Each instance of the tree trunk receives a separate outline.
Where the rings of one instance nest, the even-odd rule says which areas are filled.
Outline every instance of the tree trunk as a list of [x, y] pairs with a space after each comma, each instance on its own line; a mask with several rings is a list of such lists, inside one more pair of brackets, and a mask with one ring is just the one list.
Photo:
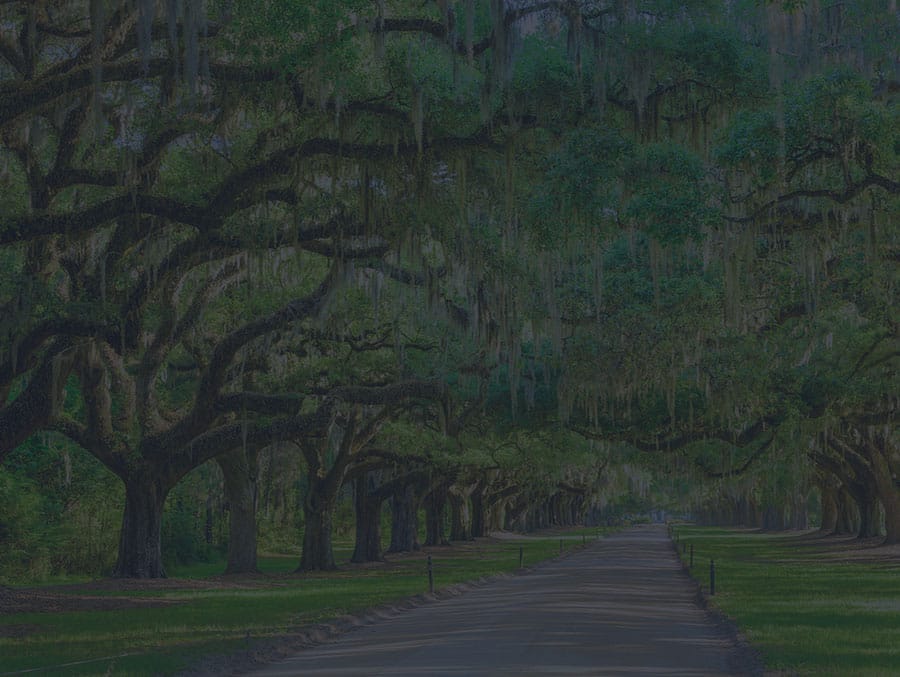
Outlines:
[[472, 520], [471, 533], [473, 538], [476, 538], [485, 536], [485, 529], [486, 525], [484, 499], [484, 489], [478, 486], [472, 493], [471, 497], [472, 505]]
[[749, 501], [745, 495], [741, 495], [736, 500], [736, 515], [739, 525], [746, 526], [749, 520]]
[[838, 514], [838, 507], [837, 488], [826, 482], [823, 482], [820, 487], [821, 515], [821, 520], [820, 531], [826, 533], [832, 533], [837, 530]]
[[837, 492], [837, 501], [838, 517], [834, 532], [836, 534], [849, 534], [856, 533], [859, 519], [857, 505], [846, 486], [842, 486]]
[[521, 497], [511, 506], [506, 511], [504, 525], [504, 529], [508, 531], [517, 531], [522, 532], [527, 530], [527, 522], [526, 515], [529, 505], [527, 498]]
[[561, 499], [560, 494], [555, 494], [548, 500], [548, 509], [550, 516], [551, 525], [556, 526], [563, 526], [563, 521], [561, 515], [560, 503]]
[[392, 516], [391, 521], [391, 540], [388, 552], [392, 553], [416, 551], [421, 549], [418, 539], [418, 518], [414, 487], [409, 485], [393, 495], [391, 501]]
[[884, 510], [884, 518], [886, 535], [885, 544], [893, 544], [900, 543], [900, 491], [895, 480], [887, 457], [883, 451], [873, 443], [868, 443], [868, 454], [872, 464], [873, 473], [878, 495]]
[[381, 537], [381, 521], [382, 499], [373, 493], [375, 481], [373, 473], [368, 472], [356, 480], [354, 490], [354, 502], [356, 519], [355, 546], [350, 562], [359, 563], [383, 560]]
[[225, 453], [216, 459], [224, 475], [225, 495], [229, 512], [229, 532], [226, 574], [251, 573], [257, 572], [257, 525], [256, 516], [258, 497], [256, 454], [247, 450], [238, 448]]
[[450, 524], [450, 541], [466, 541], [470, 540], [469, 526], [470, 520], [468, 501], [466, 496], [451, 492], [448, 496], [451, 517]]
[[799, 530], [805, 530], [809, 528], [808, 501], [808, 497], [805, 493], [801, 495], [795, 495], [792, 507], [790, 525], [792, 529]]
[[857, 536], [861, 539], [875, 537], [879, 535], [879, 517], [880, 517], [878, 500], [874, 492], [869, 491], [866, 491], [855, 497], [858, 504], [860, 521]]
[[304, 505], [304, 516], [305, 520], [301, 560], [297, 571], [304, 571], [331, 570], [336, 569], [332, 547], [332, 527], [336, 496], [325, 496], [316, 491], [317, 487], [313, 483]]
[[163, 509], [166, 497], [171, 487], [152, 471], [139, 472], [125, 480], [125, 507], [119, 541], [118, 559], [113, 574], [116, 578], [165, 578], [161, 549], [161, 530]]
[[432, 490], [425, 499], [424, 504], [425, 509], [426, 535], [425, 546], [447, 545], [448, 543], [444, 534], [444, 513], [447, 497], [447, 489], [443, 485], [439, 485]]
[[767, 504], [764, 509], [763, 523], [762, 526], [765, 531], [777, 531], [777, 525], [776, 508], [771, 504]]

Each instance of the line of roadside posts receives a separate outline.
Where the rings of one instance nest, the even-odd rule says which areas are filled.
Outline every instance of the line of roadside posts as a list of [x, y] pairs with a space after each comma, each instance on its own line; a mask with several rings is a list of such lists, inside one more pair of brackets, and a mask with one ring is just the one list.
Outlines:
[[[434, 593], [434, 566], [432, 556], [428, 554], [427, 559], [427, 569], [428, 587], [429, 593]], [[524, 547], [519, 545], [519, 569], [524, 568]], [[559, 539], [559, 553], [562, 554], [564, 549], [564, 539]], [[586, 534], [583, 534], [582, 544], [585, 548], [587, 544], [587, 538]], [[598, 541], [602, 538], [601, 531], [598, 528], [596, 536]]]
[[[683, 557], [689, 561], [689, 569], [693, 571], [694, 563], [694, 544], [686, 541], [681, 541], [679, 532], [672, 523], [667, 524], [668, 535], [678, 553], [680, 543], [680, 550]], [[716, 592], [716, 567], [714, 559], [710, 559], [709, 570], [709, 592], [710, 596], [715, 596]]]

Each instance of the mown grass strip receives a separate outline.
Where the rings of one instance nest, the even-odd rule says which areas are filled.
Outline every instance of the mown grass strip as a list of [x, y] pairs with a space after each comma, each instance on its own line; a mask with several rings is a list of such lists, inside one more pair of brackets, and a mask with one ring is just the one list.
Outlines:
[[804, 675], [862, 676], [900, 675], [900, 562], [896, 558], [867, 562], [845, 558], [831, 540], [793, 534], [771, 534], [737, 530], [679, 526], [677, 532], [681, 557], [687, 563], [690, 549], [683, 553], [681, 543], [694, 544], [694, 576], [708, 593], [709, 560], [714, 559], [716, 564], [716, 594], [711, 602], [736, 621], [748, 638], [762, 653], [769, 669]]
[[[224, 585], [198, 589], [104, 590], [104, 596], [155, 598], [177, 604], [108, 610], [10, 614], [0, 620], [0, 675], [38, 669], [53, 675], [146, 675], [169, 674], [182, 670], [205, 655], [221, 654], [250, 648], [254, 640], [275, 637], [307, 625], [425, 592], [427, 588], [425, 561], [419, 557], [399, 559], [385, 566], [363, 567], [348, 566], [334, 572], [298, 575], [288, 573], [296, 566], [296, 558], [264, 557], [259, 561], [264, 577], [210, 578], [210, 582], [222, 581]], [[518, 569], [520, 547], [524, 548], [526, 566], [554, 557], [559, 553], [559, 537], [542, 540], [484, 541], [475, 545], [429, 549], [434, 561], [436, 589]], [[174, 577], [196, 581], [219, 573], [222, 567], [198, 566], [173, 570]], [[27, 626], [33, 630], [19, 637], [3, 637], [2, 626]], [[99, 663], [96, 658], [116, 656]]]

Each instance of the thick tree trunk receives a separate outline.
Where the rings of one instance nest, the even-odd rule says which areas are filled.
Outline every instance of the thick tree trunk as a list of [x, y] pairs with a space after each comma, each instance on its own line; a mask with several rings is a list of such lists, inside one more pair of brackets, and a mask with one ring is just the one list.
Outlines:
[[749, 521], [749, 502], [746, 496], [742, 495], [736, 499], [736, 515], [739, 525], [746, 526]]
[[484, 489], [478, 486], [471, 494], [472, 510], [472, 520], [471, 533], [473, 538], [484, 537], [486, 532], [486, 523], [484, 499]]
[[495, 531], [501, 531], [503, 526], [506, 504], [507, 499], [503, 499], [491, 504], [485, 511], [485, 529], [488, 534]]
[[469, 529], [470, 519], [468, 501], [467, 496], [452, 492], [448, 495], [448, 499], [450, 506], [450, 541], [465, 541], [470, 540], [470, 533]]
[[838, 514], [838, 493], [837, 488], [826, 482], [823, 482], [820, 487], [821, 517], [820, 531], [824, 533], [832, 533], [837, 530]]
[[790, 527], [795, 530], [805, 530], [809, 528], [809, 518], [807, 504], [807, 497], [805, 496], [796, 497], [792, 507]]
[[886, 536], [885, 543], [890, 544], [900, 543], [900, 491], [895, 480], [887, 457], [881, 449], [870, 443], [868, 447], [869, 457], [872, 463], [874, 478], [879, 498], [883, 507]]
[[125, 481], [126, 494], [122, 525], [119, 541], [118, 559], [113, 574], [116, 578], [162, 578], [166, 576], [162, 562], [161, 539], [162, 514], [166, 497], [171, 487], [149, 471], [136, 474]]
[[575, 525], [575, 526], [584, 524], [584, 496], [576, 494], [570, 499], [570, 524]]
[[852, 534], [857, 532], [859, 521], [859, 512], [855, 501], [845, 486], [842, 486], [837, 493], [837, 501], [838, 517], [834, 532], [836, 534]]
[[413, 486], [409, 485], [393, 495], [391, 502], [391, 539], [388, 553], [417, 551], [421, 549], [418, 539], [418, 524], [417, 503]]
[[515, 504], [509, 507], [506, 511], [504, 523], [504, 529], [508, 531], [517, 531], [522, 532], [527, 530], [527, 522], [526, 515], [529, 504], [524, 497], [517, 500]]
[[225, 573], [232, 574], [257, 572], [257, 523], [256, 516], [258, 496], [256, 453], [241, 449], [234, 449], [217, 458], [218, 463], [223, 472], [226, 498], [229, 512], [229, 534], [227, 563]]
[[762, 509], [758, 502], [753, 501], [752, 506], [752, 518], [750, 526], [756, 528], [760, 528], [762, 524]]
[[778, 510], [773, 504], [767, 504], [764, 510], [763, 529], [770, 531], [776, 531], [780, 530], [778, 515]]
[[335, 505], [335, 496], [323, 496], [316, 493], [311, 486], [310, 494], [304, 503], [304, 516], [305, 520], [301, 560], [297, 571], [305, 571], [332, 570], [336, 568], [332, 547], [332, 537], [333, 517]]
[[383, 560], [381, 537], [381, 523], [382, 499], [374, 494], [374, 477], [372, 472], [363, 475], [356, 480], [354, 490], [354, 501], [356, 521], [355, 540], [355, 547], [350, 562], [359, 563]]
[[443, 486], [438, 485], [426, 497], [424, 502], [426, 535], [425, 546], [447, 545], [448, 543], [444, 534], [444, 514], [447, 498], [447, 489]]
[[867, 487], [864, 491], [858, 493], [854, 498], [858, 504], [859, 512], [859, 523], [857, 537], [862, 539], [875, 537], [879, 535], [880, 517], [880, 507], [876, 493]]

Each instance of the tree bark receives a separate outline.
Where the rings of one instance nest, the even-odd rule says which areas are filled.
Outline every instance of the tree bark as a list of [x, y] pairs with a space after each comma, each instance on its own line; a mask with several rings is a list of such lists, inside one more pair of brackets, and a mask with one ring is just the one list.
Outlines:
[[471, 494], [472, 510], [471, 533], [473, 538], [476, 538], [485, 536], [485, 521], [484, 489], [478, 485]]
[[449, 492], [448, 499], [450, 506], [450, 541], [467, 541], [471, 538], [469, 529], [470, 519], [468, 497], [460, 493], [454, 492]]
[[841, 486], [837, 492], [837, 504], [838, 518], [836, 522], [834, 533], [840, 535], [856, 533], [859, 521], [857, 504], [845, 486]]
[[508, 498], [505, 497], [492, 503], [485, 511], [485, 528], [488, 533], [496, 531], [501, 531], [503, 527], [506, 505]]
[[417, 503], [413, 485], [408, 485], [394, 494], [391, 499], [391, 540], [388, 552], [392, 553], [416, 551], [421, 549], [418, 539], [418, 524]]
[[444, 534], [444, 513], [447, 500], [447, 488], [443, 485], [437, 485], [426, 497], [424, 503], [425, 511], [426, 533], [425, 546], [447, 545], [448, 543]]
[[332, 541], [333, 517], [336, 497], [315, 491], [312, 486], [309, 494], [304, 502], [304, 529], [301, 560], [297, 571], [326, 571], [336, 569], [333, 553]]
[[879, 535], [879, 528], [880, 516], [878, 499], [876, 493], [869, 486], [859, 488], [854, 494], [853, 497], [857, 504], [859, 515], [859, 523], [857, 537], [862, 539], [875, 537]]
[[117, 578], [166, 578], [162, 559], [161, 540], [162, 515], [166, 497], [171, 487], [155, 473], [147, 471], [132, 474], [125, 482], [125, 505], [119, 541], [118, 559], [112, 575]]
[[504, 529], [508, 531], [527, 531], [527, 514], [529, 506], [529, 500], [523, 496], [520, 496], [513, 505], [506, 510], [505, 518]]
[[256, 453], [238, 448], [225, 453], [216, 459], [223, 472], [225, 488], [225, 495], [229, 511], [229, 535], [226, 574], [251, 573], [257, 572], [257, 526], [256, 515], [258, 499], [258, 478]]
[[381, 515], [383, 500], [374, 490], [375, 480], [374, 473], [368, 472], [356, 479], [354, 489], [354, 503], [356, 520], [355, 539], [355, 547], [350, 562], [359, 563], [383, 560], [381, 537]]
[[820, 531], [824, 533], [832, 533], [837, 530], [838, 514], [838, 507], [837, 488], [827, 482], [823, 482], [820, 486], [821, 518]]
[[888, 458], [882, 449], [873, 443], [868, 443], [867, 448], [869, 458], [872, 463], [874, 479], [879, 497], [884, 510], [885, 527], [886, 533], [885, 544], [893, 544], [900, 543], [900, 490], [893, 475]]

